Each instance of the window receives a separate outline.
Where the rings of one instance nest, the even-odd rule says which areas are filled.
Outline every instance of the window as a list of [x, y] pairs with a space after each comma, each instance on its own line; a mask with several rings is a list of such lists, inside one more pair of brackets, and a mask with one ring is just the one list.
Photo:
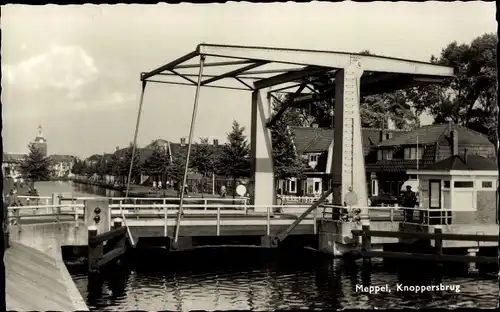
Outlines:
[[482, 188], [492, 188], [493, 186], [493, 185], [492, 181], [482, 181]]
[[319, 192], [320, 190], [320, 182], [315, 182], [314, 184], [314, 188], [315, 192]]
[[382, 150], [378, 150], [377, 153], [377, 160], [379, 160], [379, 161], [383, 159], [383, 157]]
[[383, 159], [386, 160], [392, 160], [393, 153], [392, 150], [384, 150], [383, 153]]
[[444, 183], [443, 187], [446, 188], [450, 188], [450, 181], [444, 181]]
[[441, 189], [440, 181], [430, 181], [429, 190], [429, 208], [439, 208], [441, 207], [440, 203], [441, 199], [441, 192], [440, 187]]
[[424, 152], [424, 148], [422, 147], [413, 147], [408, 147], [404, 149], [404, 159], [407, 160], [412, 160], [421, 159]]
[[309, 155], [309, 161], [312, 162], [317, 162], [318, 160], [318, 155]]
[[473, 188], [474, 186], [474, 185], [473, 181], [455, 181], [454, 183], [454, 187], [457, 188]]
[[289, 180], [289, 188], [288, 188], [291, 194], [292, 193], [296, 193], [297, 191], [297, 182], [295, 180], [291, 180], [290, 182]]

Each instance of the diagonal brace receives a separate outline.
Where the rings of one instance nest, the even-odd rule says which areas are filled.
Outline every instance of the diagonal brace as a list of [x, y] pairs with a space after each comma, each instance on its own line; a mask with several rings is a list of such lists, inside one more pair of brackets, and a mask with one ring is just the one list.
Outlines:
[[262, 61], [258, 61], [254, 63], [244, 67], [219, 75], [205, 80], [201, 82], [201, 85], [205, 85], [228, 77], [233, 77], [244, 72], [254, 68], [259, 67], [267, 63], [268, 62]]
[[310, 214], [313, 210], [317, 209], [320, 204], [325, 200], [326, 200], [329, 195], [333, 193], [334, 188], [331, 188], [321, 196], [317, 201], [313, 203], [311, 207], [309, 208], [303, 213], [284, 231], [276, 235], [273, 240], [279, 243], [286, 239], [289, 234], [304, 220], [306, 216]]

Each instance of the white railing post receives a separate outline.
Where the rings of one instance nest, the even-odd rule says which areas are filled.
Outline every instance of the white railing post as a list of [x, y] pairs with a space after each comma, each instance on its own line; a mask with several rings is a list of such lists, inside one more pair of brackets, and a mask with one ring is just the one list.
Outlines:
[[78, 222], [79, 215], [78, 212], [78, 207], [75, 205], [73, 206], [74, 210], [74, 214], [75, 222]]
[[245, 198], [243, 202], [244, 208], [244, 213], [247, 214], [247, 208], [248, 210], [247, 203], [247, 199]]
[[220, 207], [217, 207], [217, 225], [216, 223], [217, 229], [217, 236], [221, 235], [220, 234]]
[[204, 199], [204, 209], [206, 212], [207, 208], [207, 199]]
[[268, 206], [267, 209], [267, 223], [266, 230], [267, 236], [270, 236], [270, 222], [271, 210], [272, 208]]
[[[164, 237], [167, 237], [168, 235], [168, 210], [164, 203], [163, 209], [164, 211]], [[165, 203], [165, 200], [162, 201]]]
[[393, 223], [394, 221], [394, 210], [398, 208], [397, 207], [396, 205], [393, 209], [391, 206], [390, 211], [390, 222]]
[[314, 209], [313, 214], [313, 228], [314, 234], [317, 234], [317, 209], [320, 207], [316, 207], [318, 208]]

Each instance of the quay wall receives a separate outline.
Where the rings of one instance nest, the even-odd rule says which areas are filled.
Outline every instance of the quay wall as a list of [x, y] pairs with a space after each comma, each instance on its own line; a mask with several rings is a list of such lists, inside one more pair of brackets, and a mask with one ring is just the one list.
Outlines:
[[6, 273], [6, 296], [7, 310], [24, 311], [28, 310], [39, 311], [88, 311], [86, 304], [73, 281], [63, 261], [61, 250], [61, 246], [68, 245], [87, 245], [87, 229], [82, 222], [66, 222], [11, 226], [9, 230], [10, 246], [5, 252], [4, 260]]

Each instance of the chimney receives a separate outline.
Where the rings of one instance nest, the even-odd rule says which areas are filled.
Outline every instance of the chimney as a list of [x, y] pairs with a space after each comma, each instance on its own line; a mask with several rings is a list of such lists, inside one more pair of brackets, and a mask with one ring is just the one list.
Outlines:
[[458, 147], [459, 149], [458, 142], [458, 133], [456, 129], [453, 129], [450, 131], [451, 147], [452, 156], [457, 156], [458, 154]]
[[218, 139], [213, 139], [213, 144], [214, 146], [218, 146]]
[[181, 138], [180, 139], [180, 144], [181, 146], [185, 146], [186, 141], [185, 143], [186, 139], [183, 137]]
[[316, 123], [312, 123], [312, 128], [318, 128], [318, 124]]
[[115, 151], [118, 151], [119, 150], [119, 146], [116, 146]]
[[386, 130], [385, 132], [382, 128], [382, 130], [380, 130], [379, 135], [379, 141], [382, 142], [386, 139]]

